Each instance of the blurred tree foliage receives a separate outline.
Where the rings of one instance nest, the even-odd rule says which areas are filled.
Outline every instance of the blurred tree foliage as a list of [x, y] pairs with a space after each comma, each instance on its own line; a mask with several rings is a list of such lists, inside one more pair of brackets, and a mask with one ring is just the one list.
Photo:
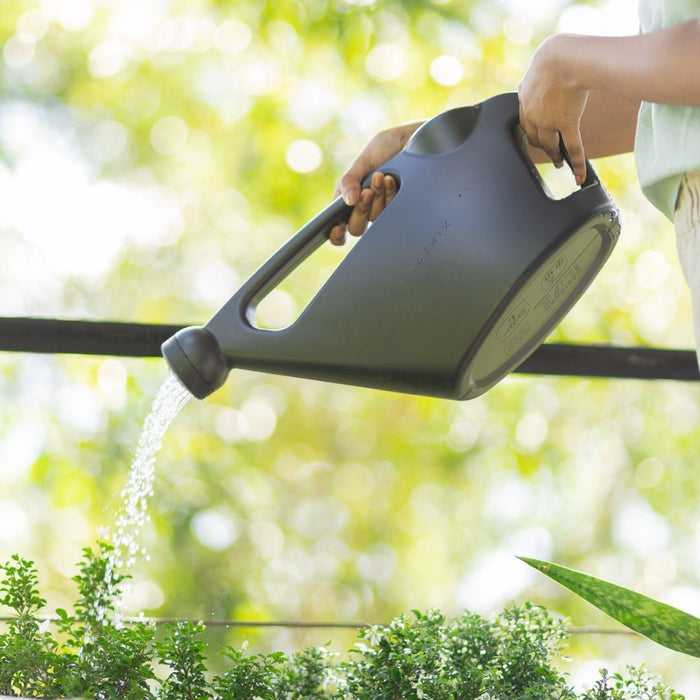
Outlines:
[[[0, 223], [5, 264], [0, 274], [0, 314], [98, 318], [164, 323], [202, 323], [275, 248], [329, 201], [336, 179], [362, 145], [380, 128], [515, 89], [537, 42], [554, 30], [588, 26], [609, 30], [608, 14], [587, 3], [506, 1], [224, 0], [5, 0], [0, 18]], [[463, 404], [235, 372], [226, 386], [204, 402], [191, 401], [171, 427], [160, 455], [144, 543], [150, 556], [136, 567], [131, 608], [151, 614], [222, 618], [384, 621], [411, 608], [439, 605], [449, 615], [465, 607], [488, 613], [513, 600], [533, 599], [572, 617], [575, 624], [600, 623], [593, 610], [533, 575], [514, 555], [545, 557], [700, 610], [697, 492], [698, 388], [680, 383], [509, 377], [487, 395]], [[166, 370], [162, 360], [4, 355], [0, 359], [0, 559], [16, 551], [38, 561], [51, 608], [65, 604], [80, 552], [115, 513], [143, 420]], [[622, 241], [594, 286], [553, 334], [555, 341], [692, 346], [689, 301], [677, 264], [671, 227], [640, 197], [631, 155], [597, 162], [597, 170], [623, 212]], [[261, 322], [282, 323], [293, 317], [345, 252], [323, 248], [291, 284], [269, 296]], [[674, 662], [661, 651], [643, 643], [585, 640], [580, 643], [590, 655], [647, 656], [657, 671]], [[270, 648], [310, 643], [302, 634], [284, 631], [259, 641]]]

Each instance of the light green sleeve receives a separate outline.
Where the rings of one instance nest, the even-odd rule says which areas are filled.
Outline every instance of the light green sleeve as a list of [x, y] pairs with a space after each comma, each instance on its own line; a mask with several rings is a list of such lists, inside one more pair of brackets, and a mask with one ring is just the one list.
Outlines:
[[[684, 173], [700, 169], [700, 108], [672, 106], [642, 102], [638, 118], [635, 145], [635, 157], [640, 184], [647, 198], [670, 219], [672, 219], [681, 180]], [[700, 0], [640, 0], [639, 15], [642, 31], [647, 32], [664, 28], [700, 17]], [[689, 65], [686, 69], [700, 72], [700, 67]]]

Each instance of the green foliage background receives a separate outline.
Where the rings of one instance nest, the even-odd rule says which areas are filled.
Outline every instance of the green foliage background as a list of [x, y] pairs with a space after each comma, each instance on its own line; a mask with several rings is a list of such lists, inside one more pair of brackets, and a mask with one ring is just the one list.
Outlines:
[[[0, 314], [95, 318], [161, 323], [203, 323], [271, 252], [329, 201], [336, 179], [362, 145], [380, 128], [515, 89], [537, 42], [590, 5], [552, 0], [535, 8], [514, 2], [411, 2], [359, 0], [125, 1], [5, 0], [0, 15], [0, 224], [5, 264], [0, 272]], [[514, 554], [551, 559], [695, 610], [699, 609], [700, 520], [697, 507], [698, 387], [681, 383], [509, 377], [485, 396], [462, 404], [234, 371], [227, 385], [204, 402], [190, 401], [169, 431], [160, 455], [144, 543], [151, 558], [136, 566], [132, 609], [154, 615], [212, 618], [385, 621], [409, 609], [439, 605], [449, 616], [466, 607], [489, 614], [512, 600], [533, 599], [583, 624], [606, 624], [594, 610], [528, 570]], [[0, 557], [18, 552], [38, 562], [49, 609], [69, 603], [80, 549], [95, 542], [98, 527], [111, 525], [144, 417], [167, 371], [161, 360], [5, 355], [0, 356]], [[593, 287], [554, 333], [551, 340], [692, 347], [689, 300], [676, 258], [672, 228], [640, 196], [631, 155], [598, 162], [595, 167], [623, 213], [621, 244]], [[625, 638], [579, 638], [578, 651], [587, 659], [645, 660], [682, 691], [697, 673], [654, 645]], [[268, 306], [273, 320], [300, 306], [344, 254], [324, 249]], [[219, 632], [230, 641], [245, 637], [264, 648], [288, 648], [342, 638], [342, 632], [271, 631]], [[444, 67], [458, 67], [456, 83]]]

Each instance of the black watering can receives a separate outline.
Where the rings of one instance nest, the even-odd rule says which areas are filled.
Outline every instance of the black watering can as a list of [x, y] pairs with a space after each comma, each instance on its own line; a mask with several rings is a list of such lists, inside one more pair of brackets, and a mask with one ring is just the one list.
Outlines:
[[339, 197], [301, 229], [256, 272], [205, 326], [182, 329], [164, 343], [161, 351], [174, 372], [195, 397], [204, 398], [222, 385], [232, 367], [450, 399], [470, 399], [483, 393], [529, 357], [584, 292], [609, 255], [619, 235], [619, 213], [588, 162], [587, 179], [581, 188], [560, 201], [550, 198], [538, 172], [523, 150], [517, 94], [502, 94], [476, 105], [446, 111], [420, 126], [401, 152], [380, 168], [398, 181], [398, 193], [291, 326], [280, 330], [261, 330], [251, 323], [256, 304], [325, 241], [332, 226], [347, 221], [351, 209]]

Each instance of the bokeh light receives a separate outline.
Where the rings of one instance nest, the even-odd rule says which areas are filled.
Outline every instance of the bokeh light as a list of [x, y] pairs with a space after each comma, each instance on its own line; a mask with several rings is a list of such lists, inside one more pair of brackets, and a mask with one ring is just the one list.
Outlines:
[[318, 144], [311, 140], [307, 139], [300, 139], [291, 143], [287, 148], [285, 152], [285, 159], [289, 167], [293, 170], [300, 173], [309, 173], [318, 169], [323, 161], [323, 153]]

